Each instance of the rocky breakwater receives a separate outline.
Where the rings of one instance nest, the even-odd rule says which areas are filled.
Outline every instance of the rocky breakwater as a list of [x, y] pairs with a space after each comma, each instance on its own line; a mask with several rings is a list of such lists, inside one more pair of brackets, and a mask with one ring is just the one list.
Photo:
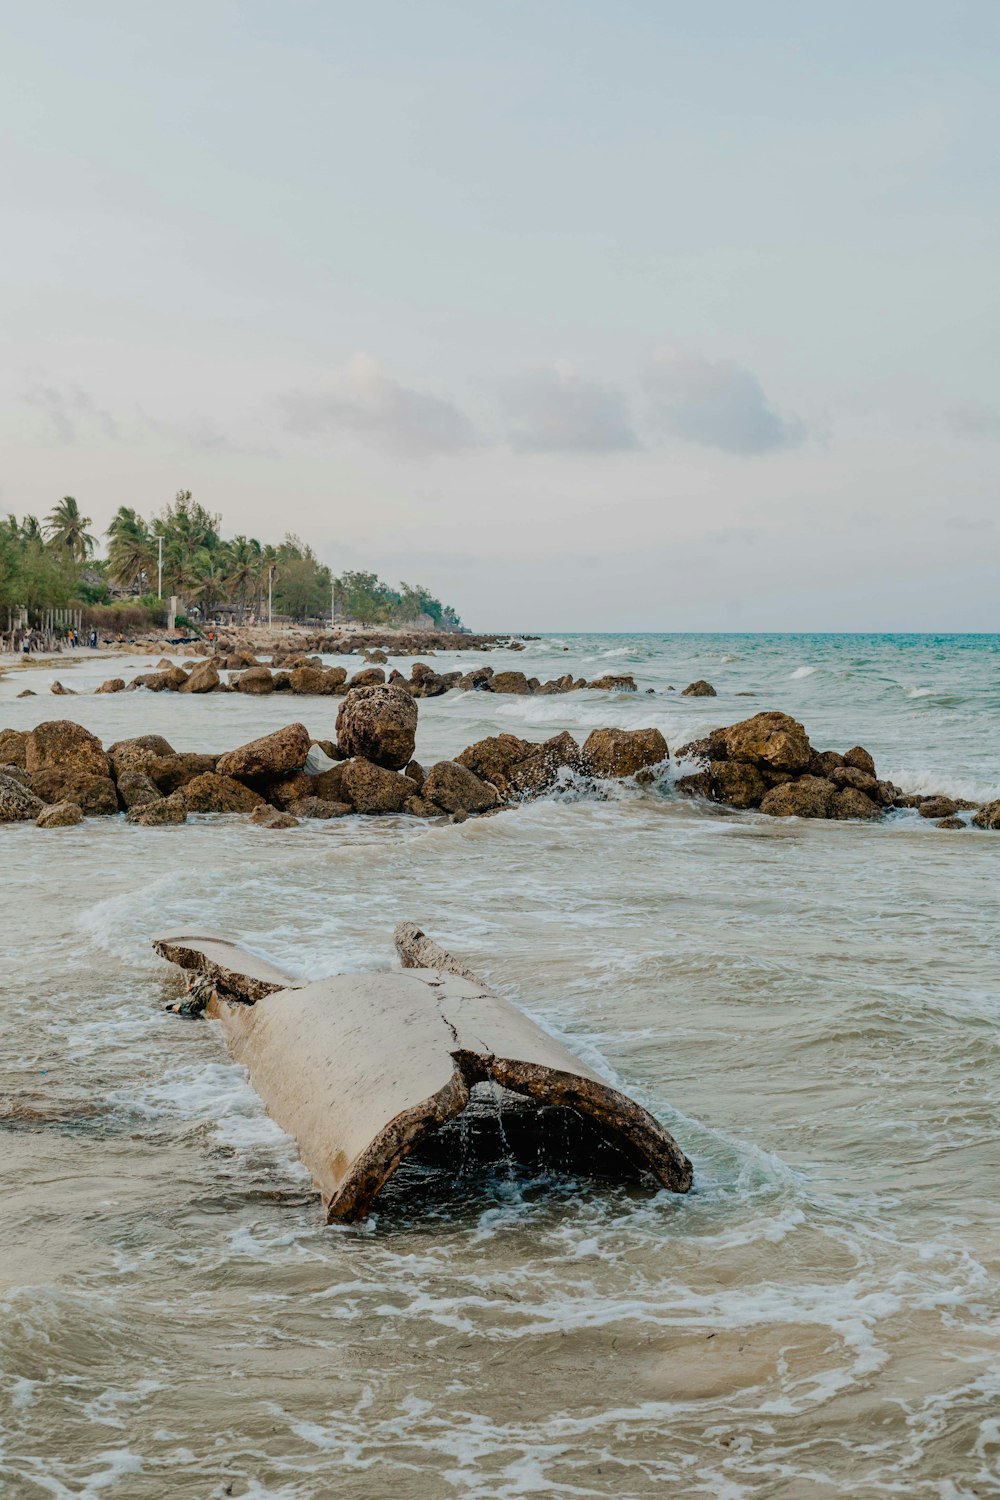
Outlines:
[[[878, 775], [872, 754], [858, 745], [843, 752], [815, 750], [802, 724], [782, 712], [769, 711], [712, 732], [704, 738], [679, 748], [676, 759], [698, 762], [701, 768], [678, 779], [677, 790], [741, 810], [756, 809], [769, 816], [876, 821], [895, 809], [914, 808], [943, 828], [966, 827], [955, 815], [978, 805], [945, 797], [908, 793]], [[1000, 827], [1000, 803], [981, 809], [971, 821], [979, 827]], [[997, 808], [995, 821], [989, 807]]]
[[367, 684], [349, 692], [338, 710], [335, 741], [313, 739], [303, 724], [295, 723], [220, 755], [177, 752], [163, 736], [151, 734], [117, 742], [105, 749], [92, 733], [69, 721], [51, 721], [30, 732], [0, 731], [0, 821], [36, 821], [40, 827], [59, 827], [83, 818], [124, 813], [129, 823], [145, 827], [180, 825], [192, 814], [241, 814], [268, 828], [291, 828], [303, 819], [330, 819], [350, 814], [405, 814], [462, 821], [547, 792], [564, 776], [648, 780], [669, 760], [668, 746], [658, 730], [597, 729], [581, 746], [566, 732], [539, 744], [510, 735], [492, 736], [425, 770], [414, 758], [418, 706], [411, 694], [395, 684]]

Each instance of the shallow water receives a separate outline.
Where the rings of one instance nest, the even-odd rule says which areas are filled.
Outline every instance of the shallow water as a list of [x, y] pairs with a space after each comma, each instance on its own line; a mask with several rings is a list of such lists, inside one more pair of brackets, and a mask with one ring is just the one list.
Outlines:
[[[442, 1497], [888, 1494], [966, 1497], [1000, 1490], [997, 1147], [1000, 837], [939, 831], [910, 813], [881, 825], [797, 823], [724, 813], [677, 798], [667, 784], [601, 798], [577, 791], [462, 826], [354, 818], [277, 833], [222, 819], [148, 831], [106, 819], [44, 835], [29, 826], [0, 826], [4, 949], [0, 1254], [0, 1467], [11, 1495], [161, 1497]], [[666, 1122], [695, 1164], [695, 1190], [686, 1199], [585, 1182], [532, 1181], [500, 1167], [478, 1190], [449, 1199], [390, 1192], [366, 1225], [327, 1228], [289, 1140], [270, 1122], [211, 1024], [181, 1024], [161, 1011], [177, 981], [148, 948], [151, 932], [189, 924], [222, 928], [301, 976], [390, 964], [393, 923], [413, 918]], [[650, 698], [586, 693], [532, 700], [454, 694], [421, 703], [418, 753], [426, 763], [500, 727], [533, 737], [605, 723], [660, 725], [671, 745], [766, 706], [794, 712], [821, 748], [866, 744], [883, 774], [917, 789], [1000, 795], [1000, 642], [997, 638], [565, 637], [486, 659], [542, 675], [632, 670]], [[337, 701], [149, 696], [12, 699], [28, 674], [0, 680], [0, 723], [18, 726], [68, 715], [109, 739], [159, 729], [179, 748], [223, 749], [298, 715], [321, 737], [331, 732]], [[60, 663], [50, 674], [84, 690], [120, 666]], [[719, 698], [687, 700], [663, 690], [706, 676]]]

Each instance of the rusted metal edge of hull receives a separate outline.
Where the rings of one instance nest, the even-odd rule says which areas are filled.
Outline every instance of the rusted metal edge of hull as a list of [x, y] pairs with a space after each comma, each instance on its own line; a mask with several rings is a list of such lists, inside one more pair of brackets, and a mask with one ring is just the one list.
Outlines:
[[[487, 1080], [540, 1106], [558, 1106], [591, 1118], [628, 1159], [674, 1193], [688, 1192], [692, 1178], [691, 1164], [670, 1135], [648, 1111], [598, 1077], [564, 1047], [415, 928], [399, 929], [401, 959], [421, 967], [377, 974], [344, 975], [297, 987], [275, 968], [220, 937], [177, 936], [154, 941], [156, 952], [187, 970], [205, 974], [220, 986], [208, 1012], [219, 1019], [232, 1054], [247, 1066], [252, 1083], [274, 1120], [295, 1138], [301, 1158], [318, 1186], [330, 1220], [354, 1220], [366, 1216], [380, 1191], [410, 1153], [468, 1106], [473, 1086]], [[406, 942], [406, 934], [417, 934], [420, 943]]]

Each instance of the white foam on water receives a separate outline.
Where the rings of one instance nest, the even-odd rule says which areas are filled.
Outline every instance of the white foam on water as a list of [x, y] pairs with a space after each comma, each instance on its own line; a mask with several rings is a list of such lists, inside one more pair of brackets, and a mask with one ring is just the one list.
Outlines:
[[790, 679], [803, 679], [811, 676], [815, 674], [820, 670], [817, 666], [805, 665], [801, 665], [792, 671], [789, 675]]

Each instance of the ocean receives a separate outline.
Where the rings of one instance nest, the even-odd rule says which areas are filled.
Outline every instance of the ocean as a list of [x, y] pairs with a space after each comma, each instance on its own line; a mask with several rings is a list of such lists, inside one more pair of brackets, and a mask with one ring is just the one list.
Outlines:
[[[565, 1497], [904, 1495], [956, 1500], [1000, 1492], [1000, 1272], [999, 834], [943, 830], [905, 810], [876, 825], [765, 819], [677, 796], [677, 765], [653, 787], [568, 785], [529, 806], [458, 825], [353, 817], [276, 833], [222, 818], [151, 830], [104, 818], [55, 832], [0, 824], [3, 1025], [0, 1029], [0, 1470], [10, 1496], [315, 1500]], [[177, 980], [148, 945], [164, 929], [221, 930], [303, 978], [391, 965], [393, 924], [411, 918], [665, 1123], [695, 1165], [695, 1189], [685, 1197], [581, 1180], [532, 1179], [506, 1165], [424, 1195], [411, 1183], [388, 1189], [365, 1224], [327, 1227], [290, 1140], [271, 1122], [211, 1023], [183, 1023], [163, 1013]], [[541, 677], [632, 672], [639, 693], [509, 697], [457, 692], [419, 703], [418, 758], [426, 765], [500, 730], [534, 739], [606, 725], [660, 727], [671, 748], [765, 708], [800, 718], [817, 749], [866, 746], [882, 775], [909, 789], [979, 800], [1000, 797], [1000, 636], [563, 635], [485, 657], [438, 654], [438, 670], [487, 662]], [[338, 700], [91, 693], [104, 677], [148, 669], [148, 661], [64, 660], [0, 679], [0, 727], [69, 716], [109, 741], [159, 731], [178, 749], [223, 750], [299, 717], [318, 738], [332, 736]], [[717, 698], [684, 698], [679, 690], [698, 677], [714, 683]], [[52, 699], [55, 677], [80, 696]]]

